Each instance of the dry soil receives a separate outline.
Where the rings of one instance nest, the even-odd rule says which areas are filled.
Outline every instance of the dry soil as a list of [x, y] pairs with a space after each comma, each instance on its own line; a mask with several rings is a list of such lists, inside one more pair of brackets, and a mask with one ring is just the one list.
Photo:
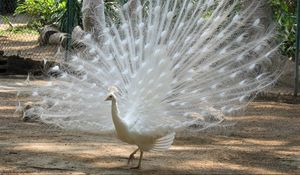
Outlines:
[[[228, 117], [228, 120], [238, 122], [232, 127], [211, 129], [204, 132], [178, 134], [172, 148], [165, 152], [152, 152], [144, 154], [143, 166], [142, 170], [131, 170], [127, 163], [127, 156], [136, 148], [120, 141], [113, 136], [106, 136], [88, 133], [67, 131], [35, 122], [23, 122], [18, 113], [14, 113], [19, 101], [24, 102], [29, 100], [26, 96], [16, 99], [16, 94], [19, 89], [24, 89], [24, 79], [0, 79], [0, 174], [300, 174], [300, 105], [271, 102], [252, 102], [243, 116]], [[136, 159], [133, 164], [138, 164]]]

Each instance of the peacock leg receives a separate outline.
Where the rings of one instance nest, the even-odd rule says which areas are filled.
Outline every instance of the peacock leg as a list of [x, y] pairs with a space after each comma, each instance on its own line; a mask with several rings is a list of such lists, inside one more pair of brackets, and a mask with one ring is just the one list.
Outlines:
[[129, 165], [132, 160], [133, 162], [134, 156], [139, 149], [140, 148], [137, 149], [133, 152], [131, 153], [128, 159], [128, 163]]
[[140, 169], [141, 167], [141, 163], [143, 156], [143, 151], [140, 151], [140, 157], [139, 162], [137, 167], [133, 167], [130, 169]]

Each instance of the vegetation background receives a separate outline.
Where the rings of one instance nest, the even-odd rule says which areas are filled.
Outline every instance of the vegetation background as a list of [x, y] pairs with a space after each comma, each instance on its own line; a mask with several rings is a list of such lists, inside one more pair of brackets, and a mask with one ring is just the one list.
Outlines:
[[[25, 14], [33, 17], [27, 24], [26, 28], [22, 30], [26, 33], [32, 31], [27, 29], [36, 30], [46, 25], [55, 25], [63, 32], [67, 32], [67, 0], [0, 0], [0, 12], [2, 20], [7, 23], [9, 22], [5, 15], [13, 13], [14, 15], [21, 14]], [[273, 14], [276, 21], [278, 25], [278, 34], [280, 42], [282, 42], [281, 48], [282, 54], [294, 60], [295, 54], [296, 30], [296, 0], [268, 0], [268, 2], [272, 8]], [[82, 13], [81, 15], [82, 0], [74, 0], [70, 8], [73, 13], [72, 18], [74, 26], [82, 26]], [[125, 3], [129, 0], [105, 0], [106, 9], [105, 13], [113, 19], [117, 18], [116, 13], [117, 6]], [[13, 30], [11, 29], [12, 32], [16, 32], [21, 31], [16, 29]]]

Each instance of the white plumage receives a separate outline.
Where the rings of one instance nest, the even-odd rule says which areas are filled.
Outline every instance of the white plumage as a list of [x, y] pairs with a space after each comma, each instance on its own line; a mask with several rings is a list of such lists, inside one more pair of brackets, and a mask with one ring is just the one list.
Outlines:
[[[242, 109], [254, 96], [258, 92], [272, 84], [280, 74], [278, 67], [280, 60], [272, 58], [276, 55], [276, 48], [270, 46], [274, 33], [272, 28], [265, 30], [258, 19], [254, 17], [259, 5], [256, 1], [244, 10], [238, 10], [239, 1], [217, 0], [138, 0], [129, 2], [120, 8], [118, 12], [120, 19], [112, 21], [107, 17], [104, 29], [101, 43], [96, 43], [91, 34], [87, 34], [81, 42], [86, 46], [86, 50], [74, 54], [71, 60], [53, 68], [61, 73], [60, 77], [51, 79], [48, 85], [41, 87], [37, 90], [43, 103], [37, 110], [43, 122], [54, 124], [67, 129], [76, 129], [88, 131], [109, 132], [115, 129], [119, 138], [123, 141], [138, 146], [142, 156], [143, 151], [167, 149], [173, 142], [176, 130], [196, 124], [199, 130], [218, 123], [223, 120], [223, 115]], [[112, 104], [103, 101], [109, 93], [107, 100], [111, 100]], [[130, 161], [136, 151], [130, 156]]]
[[134, 126], [140, 124], [137, 120], [134, 122], [128, 122], [128, 120], [126, 120], [122, 119], [119, 115], [119, 111], [118, 107], [117, 100], [114, 94], [114, 89], [106, 99], [106, 101], [112, 101], [112, 117], [115, 128], [117, 135], [120, 140], [130, 144], [138, 145], [138, 149], [136, 150], [129, 156], [128, 163], [132, 160], [135, 153], [139, 150], [140, 150], [140, 158], [138, 166], [134, 168], [140, 168], [143, 154], [144, 151], [151, 151], [149, 150], [160, 151], [165, 150], [169, 148], [173, 142], [175, 136], [175, 132], [170, 130], [163, 132], [163, 130], [158, 133], [153, 131], [145, 133], [142, 133], [136, 130], [139, 126]]

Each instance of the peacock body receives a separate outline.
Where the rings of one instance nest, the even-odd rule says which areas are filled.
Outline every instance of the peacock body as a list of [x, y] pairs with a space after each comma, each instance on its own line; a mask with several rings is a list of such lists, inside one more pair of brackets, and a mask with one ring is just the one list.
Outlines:
[[[90, 131], [96, 131], [100, 133], [110, 132], [115, 129], [119, 138], [123, 141], [132, 144], [138, 145], [141, 155], [143, 151], [166, 149], [172, 144], [176, 130], [196, 124], [201, 129], [214, 125], [218, 125], [224, 119], [224, 115], [243, 109], [255, 94], [274, 83], [280, 73], [278, 66], [282, 61], [273, 58], [277, 53], [277, 48], [272, 46], [274, 31], [272, 27], [267, 28], [262, 25], [260, 19], [253, 17], [260, 5], [254, 2], [243, 10], [239, 9], [240, 1], [236, 0], [231, 1], [225, 0], [138, 0], [130, 1], [118, 9], [119, 20], [109, 19], [108, 15], [98, 28], [103, 28], [103, 34], [96, 39], [90, 34], [86, 34], [81, 41], [86, 49], [74, 53], [71, 60], [62, 62], [61, 66], [56, 66], [51, 70], [61, 73], [57, 78], [52, 78], [47, 85], [41, 87], [33, 93], [42, 100], [42, 105], [27, 111], [29, 113], [37, 113], [43, 122], [54, 124], [63, 128]], [[113, 102], [104, 102], [105, 98]]]

